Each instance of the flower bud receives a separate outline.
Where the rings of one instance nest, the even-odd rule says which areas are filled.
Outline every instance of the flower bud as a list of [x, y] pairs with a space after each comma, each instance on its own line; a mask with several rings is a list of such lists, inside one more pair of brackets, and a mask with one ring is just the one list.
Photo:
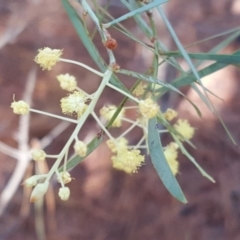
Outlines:
[[38, 161], [44, 161], [46, 157], [46, 155], [45, 151], [41, 150], [33, 150], [31, 154], [33, 159], [33, 160]]
[[58, 194], [61, 200], [65, 201], [69, 199], [70, 193], [70, 189], [67, 187], [62, 187], [61, 189], [60, 187]]
[[79, 141], [79, 140], [75, 142], [74, 147], [75, 153], [81, 157], [85, 157], [87, 153], [87, 146], [83, 141]]
[[26, 179], [23, 183], [24, 186], [25, 184], [25, 186], [30, 188], [31, 187], [35, 187], [33, 186], [37, 185], [38, 180], [43, 179], [47, 176], [44, 174], [42, 175], [34, 175]]
[[[59, 174], [61, 178], [63, 183], [66, 184], [70, 182], [71, 182], [72, 179], [70, 174], [67, 172], [60, 172]], [[57, 179], [59, 183], [61, 183], [60, 179], [59, 178]]]
[[31, 177], [25, 180], [23, 184], [27, 187], [30, 187], [28, 188], [35, 186], [36, 185], [38, 180], [38, 176], [36, 174], [35, 176], [31, 176]]
[[43, 197], [46, 193], [48, 189], [49, 183], [50, 182], [46, 182], [42, 183], [38, 183], [33, 190], [30, 198], [30, 202], [34, 202], [38, 200]]

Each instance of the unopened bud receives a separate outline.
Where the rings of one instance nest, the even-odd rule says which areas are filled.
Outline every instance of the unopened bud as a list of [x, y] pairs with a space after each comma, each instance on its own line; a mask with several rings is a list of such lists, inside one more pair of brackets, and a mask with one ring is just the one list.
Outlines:
[[[70, 174], [67, 172], [60, 172], [59, 174], [61, 178], [63, 183], [66, 184], [70, 182], [71, 182], [72, 179]], [[61, 182], [59, 178], [58, 176], [58, 180], [57, 178], [58, 182], [62, 183]]]
[[65, 201], [69, 199], [70, 193], [70, 189], [67, 187], [63, 187], [59, 189], [59, 193], [58, 194], [61, 200]]
[[83, 141], [79, 141], [79, 140], [75, 142], [74, 147], [75, 153], [81, 157], [85, 157], [87, 153], [87, 146]]
[[27, 187], [30, 187], [28, 188], [35, 186], [36, 185], [38, 180], [37, 176], [33, 176], [25, 180], [23, 184]]
[[37, 185], [38, 180], [43, 179], [47, 176], [43, 174], [44, 175], [34, 175], [26, 179], [23, 183], [23, 185], [30, 188], [31, 187], [35, 187], [33, 186]]
[[30, 202], [34, 202], [38, 200], [43, 197], [46, 193], [48, 189], [49, 183], [50, 182], [46, 182], [42, 183], [38, 183], [33, 190], [30, 198]]
[[44, 161], [46, 157], [46, 155], [45, 151], [41, 150], [33, 150], [31, 154], [33, 159], [33, 160], [38, 161]]

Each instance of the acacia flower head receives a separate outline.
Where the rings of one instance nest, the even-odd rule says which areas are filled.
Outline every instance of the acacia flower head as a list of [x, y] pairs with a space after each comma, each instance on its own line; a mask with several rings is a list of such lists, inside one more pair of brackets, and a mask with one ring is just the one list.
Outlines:
[[178, 113], [174, 110], [170, 108], [169, 107], [163, 115], [166, 120], [170, 121], [174, 119], [176, 116], [177, 118]]
[[38, 150], [33, 150], [31, 154], [33, 159], [33, 160], [38, 161], [44, 161], [46, 157], [46, 155], [45, 151], [41, 150], [40, 150], [36, 149]]
[[75, 77], [71, 75], [70, 76], [67, 72], [67, 74], [62, 74], [57, 76], [57, 80], [59, 81], [60, 85], [60, 87], [64, 90], [70, 91], [70, 92], [76, 89], [77, 85], [77, 82]]
[[81, 117], [87, 108], [87, 104], [85, 104], [85, 102], [87, 99], [87, 97], [85, 93], [81, 91], [74, 91], [74, 92], [68, 95], [68, 96], [61, 99], [61, 104], [62, 112], [65, 114], [72, 114], [77, 113], [78, 118]]
[[[110, 106], [105, 106], [100, 109], [100, 116], [107, 121], [111, 121], [110, 120], [113, 116], [117, 109], [118, 108], [114, 105], [108, 105]], [[121, 110], [118, 115], [116, 119], [114, 121], [112, 125], [112, 127], [121, 127], [122, 123], [122, 118], [124, 115], [124, 111], [125, 113], [124, 109], [121, 109]]]
[[38, 200], [43, 197], [46, 193], [48, 189], [49, 185], [49, 182], [45, 182], [43, 183], [38, 183], [33, 190], [31, 194], [30, 201], [30, 202], [34, 202]]
[[159, 110], [159, 107], [157, 103], [152, 100], [154, 99], [148, 98], [144, 100], [140, 100], [139, 105], [139, 110], [142, 115], [147, 118], [150, 119], [154, 117], [158, 114]]
[[15, 101], [11, 103], [11, 108], [13, 108], [13, 112], [16, 114], [23, 115], [25, 115], [29, 113], [29, 108], [30, 110], [29, 103], [28, 105], [25, 101], [21, 100], [19, 101], [15, 102], [17, 101]]
[[178, 119], [178, 120], [174, 126], [173, 126], [176, 131], [181, 134], [182, 137], [178, 137], [180, 138], [180, 140], [184, 141], [184, 139], [187, 139], [188, 140], [192, 138], [194, 134], [195, 130], [188, 122], [186, 119]]
[[[72, 179], [70, 174], [68, 172], [64, 171], [62, 172], [60, 172], [59, 175], [58, 179], [57, 177], [58, 182], [62, 183], [61, 182], [61, 181], [62, 180], [63, 183], [66, 184], [70, 182], [71, 182]], [[61, 180], [59, 179], [60, 176], [61, 179]]]
[[141, 155], [139, 150], [135, 149], [130, 149], [132, 150], [124, 149], [126, 150], [118, 151], [116, 155], [112, 156], [111, 160], [112, 158], [113, 167], [117, 169], [122, 170], [129, 174], [137, 172], [138, 168], [143, 165], [144, 160], [144, 156]]
[[74, 147], [75, 153], [81, 157], [85, 157], [87, 153], [87, 146], [83, 141], [79, 141], [79, 140], [75, 142]]
[[57, 49], [53, 49], [46, 47], [42, 49], [40, 49], [39, 48], [38, 53], [35, 58], [34, 61], [41, 66], [43, 70], [51, 70], [54, 65], [59, 61], [63, 50]]
[[178, 145], [175, 143], [173, 142], [166, 146], [166, 148], [164, 150], [164, 154], [171, 170], [174, 175], [176, 175], [178, 172], [179, 166], [179, 162], [177, 160], [178, 153], [177, 151]]
[[108, 139], [106, 143], [108, 147], [111, 151], [113, 153], [117, 153], [115, 152], [121, 151], [127, 149], [127, 146], [128, 142], [126, 138], [123, 137], [114, 141], [110, 139], [109, 140]]
[[61, 200], [65, 201], [69, 199], [70, 195], [70, 189], [67, 187], [61, 187], [59, 190], [58, 194]]
[[144, 85], [142, 81], [141, 81], [134, 90], [133, 93], [135, 96], [140, 96], [144, 93], [145, 89], [146, 86]]

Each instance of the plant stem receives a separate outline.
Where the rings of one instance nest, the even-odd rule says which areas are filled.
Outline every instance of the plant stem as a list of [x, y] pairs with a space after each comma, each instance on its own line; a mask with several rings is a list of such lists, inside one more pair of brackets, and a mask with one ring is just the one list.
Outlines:
[[105, 76], [104, 75], [104, 74], [92, 68], [87, 65], [83, 64], [83, 63], [72, 60], [61, 58], [60, 57], [60, 61], [74, 64], [82, 67], [92, 72], [101, 77]]
[[78, 121], [73, 119], [67, 118], [57, 115], [53, 114], [38, 110], [34, 109], [31, 108], [30, 111], [33, 112], [44, 115], [48, 116], [62, 120], [70, 122], [77, 124], [78, 122]]
[[61, 162], [63, 157], [68, 150], [70, 145], [77, 135], [88, 117], [93, 111], [98, 100], [109, 81], [112, 75], [112, 70], [108, 69], [107, 69], [102, 80], [101, 84], [100, 84], [98, 89], [95, 94], [94, 97], [88, 107], [84, 113], [78, 121], [78, 123], [68, 141], [60, 153], [58, 158], [50, 170], [47, 177], [45, 181], [49, 181], [52, 176], [54, 173], [58, 168]]

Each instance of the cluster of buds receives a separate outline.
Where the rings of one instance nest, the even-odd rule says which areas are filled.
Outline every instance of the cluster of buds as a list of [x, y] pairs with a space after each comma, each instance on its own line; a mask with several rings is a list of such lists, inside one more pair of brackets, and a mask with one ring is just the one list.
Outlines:
[[[58, 182], [61, 184], [58, 194], [61, 200], [66, 201], [70, 195], [70, 189], [64, 185], [70, 183], [72, 178], [67, 170], [67, 161], [69, 149], [72, 145], [75, 154], [82, 158], [86, 157], [88, 153], [88, 146], [85, 142], [78, 139], [78, 135], [87, 118], [91, 115], [96, 121], [103, 131], [109, 138], [107, 145], [112, 153], [111, 159], [113, 167], [130, 174], [137, 172], [140, 167], [144, 164], [144, 156], [140, 150], [146, 148], [148, 153], [147, 139], [148, 137], [148, 120], [156, 117], [168, 122], [168, 123], [177, 117], [177, 113], [174, 109], [169, 109], [164, 113], [161, 112], [160, 107], [151, 93], [145, 94], [147, 90], [145, 85], [141, 82], [135, 89], [133, 93], [136, 97], [125, 93], [121, 89], [117, 89], [110, 83], [110, 79], [114, 70], [110, 68], [104, 73], [99, 72], [82, 63], [61, 58], [64, 50], [44, 48], [38, 51], [38, 55], [35, 58], [35, 62], [41, 66], [43, 70], [51, 70], [56, 63], [60, 61], [76, 64], [89, 70], [101, 77], [102, 81], [97, 91], [92, 94], [88, 94], [79, 88], [75, 77], [68, 74], [61, 74], [56, 76], [61, 88], [69, 92], [68, 95], [60, 100], [60, 106], [63, 114], [72, 115], [76, 115], [76, 120], [56, 115], [46, 113], [32, 108], [25, 101], [13, 101], [11, 105], [15, 114], [24, 115], [33, 112], [47, 115], [75, 123], [76, 127], [68, 141], [58, 155], [47, 155], [44, 150], [36, 150], [32, 151], [32, 159], [37, 162], [46, 160], [48, 158], [56, 158], [55, 162], [53, 166], [47, 174], [35, 175], [25, 180], [24, 185], [28, 187], [34, 187], [32, 192], [30, 201], [34, 202], [43, 197], [47, 191], [51, 177], [56, 174]], [[99, 117], [94, 110], [96, 105], [105, 87], [109, 87], [117, 91], [130, 98], [134, 102], [133, 106], [125, 107], [121, 107], [121, 110], [114, 105], [103, 106], [100, 110]], [[191, 139], [194, 133], [194, 129], [186, 120], [178, 119], [172, 127], [180, 141], [185, 141]], [[164, 149], [164, 154], [174, 175], [178, 174], [179, 165], [177, 158], [178, 145], [174, 142], [167, 145]], [[141, 128], [143, 132], [143, 138], [135, 145], [130, 147], [126, 135], [135, 127]], [[130, 123], [130, 127], [117, 138], [113, 137], [104, 125], [111, 122], [111, 127], [121, 128], [123, 121]], [[126, 111], [130, 108], [135, 108], [137, 111], [137, 117], [133, 120], [127, 117]], [[59, 172], [59, 167], [63, 161], [63, 171]], [[146, 145], [143, 145], [145, 140]]]

